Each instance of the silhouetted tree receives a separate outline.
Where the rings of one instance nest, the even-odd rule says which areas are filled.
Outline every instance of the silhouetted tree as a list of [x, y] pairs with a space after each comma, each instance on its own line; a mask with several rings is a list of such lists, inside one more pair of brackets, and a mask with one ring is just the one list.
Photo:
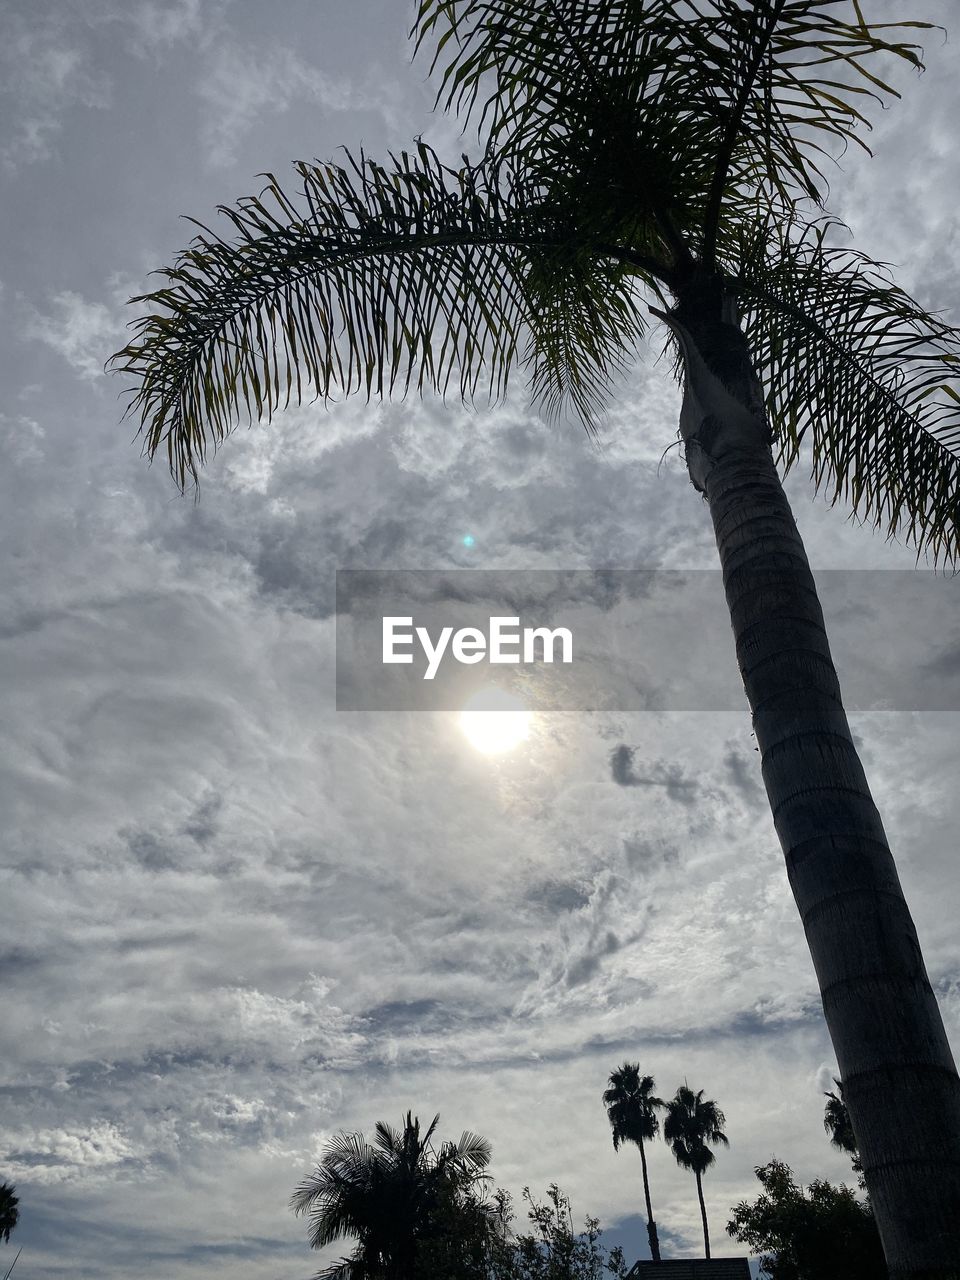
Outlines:
[[647, 1221], [648, 1240], [652, 1259], [660, 1261], [660, 1252], [656, 1224], [653, 1217], [644, 1142], [653, 1140], [658, 1136], [660, 1127], [657, 1111], [664, 1107], [663, 1101], [654, 1095], [655, 1082], [652, 1076], [641, 1076], [638, 1063], [625, 1063], [609, 1076], [609, 1086], [602, 1096], [612, 1129], [614, 1150], [618, 1151], [623, 1142], [636, 1143], [640, 1152]]
[[744, 1201], [736, 1206], [726, 1231], [756, 1254], [762, 1255], [761, 1274], [776, 1280], [884, 1280], [888, 1274], [876, 1225], [869, 1207], [858, 1200], [852, 1189], [815, 1179], [806, 1190], [797, 1186], [788, 1165], [775, 1160], [755, 1170], [764, 1192], [753, 1204]]
[[18, 1198], [13, 1185], [5, 1183], [0, 1183], [0, 1239], [9, 1242], [10, 1236], [17, 1225], [19, 1218]]
[[772, 453], [788, 469], [807, 447], [817, 482], [887, 533], [906, 532], [918, 549], [949, 560], [960, 554], [960, 426], [955, 389], [960, 332], [890, 282], [881, 264], [832, 240], [822, 165], [832, 150], [860, 141], [870, 104], [895, 95], [883, 78], [894, 61], [920, 67], [918, 47], [897, 38], [897, 24], [868, 24], [859, 0], [420, 0], [414, 31], [417, 48], [432, 46], [442, 105], [480, 122], [483, 159], [452, 170], [422, 140], [384, 167], [365, 157], [296, 166], [303, 194], [292, 199], [271, 175], [262, 193], [223, 210], [235, 241], [203, 229], [144, 302], [146, 313], [113, 365], [135, 378], [133, 402], [150, 455], [163, 450], [181, 487], [243, 415], [267, 417], [303, 395], [457, 389], [468, 402], [484, 381], [497, 396], [519, 365], [549, 410], [568, 403], [592, 426], [655, 312], [669, 328], [685, 390], [679, 425], [690, 479], [709, 504], [765, 785], [821, 988], [824, 1008], [890, 1267], [900, 1276], [955, 1275], [960, 1241], [960, 1082], [888, 845], [845, 716], [813, 579]]
[[663, 1125], [664, 1135], [679, 1165], [695, 1174], [704, 1237], [705, 1257], [711, 1258], [707, 1218], [702, 1186], [702, 1175], [715, 1163], [715, 1156], [710, 1146], [729, 1144], [724, 1132], [725, 1117], [714, 1101], [704, 1099], [704, 1090], [694, 1092], [685, 1084], [677, 1089], [676, 1096], [665, 1105], [667, 1113]]
[[409, 1280], [514, 1280], [516, 1274], [515, 1245], [510, 1234], [511, 1209], [509, 1196], [499, 1188], [489, 1201], [476, 1187], [466, 1191], [454, 1182], [445, 1181], [440, 1189], [426, 1229], [418, 1240], [415, 1261]]
[[514, 1235], [511, 1226], [513, 1215], [511, 1200], [506, 1191], [498, 1190], [490, 1203], [469, 1205], [457, 1204], [448, 1219], [449, 1230], [432, 1231], [418, 1246], [417, 1262], [409, 1280], [606, 1280], [607, 1276], [624, 1277], [627, 1270], [620, 1247], [608, 1250], [600, 1243], [601, 1231], [598, 1219], [587, 1216], [583, 1231], [575, 1231], [569, 1198], [553, 1183], [543, 1202], [536, 1200], [528, 1186], [522, 1191], [531, 1230]]
[[865, 1183], [856, 1140], [845, 1101], [842, 1082], [834, 1076], [837, 1092], [826, 1091], [824, 1095], [827, 1099], [824, 1110], [824, 1128], [830, 1135], [831, 1144], [851, 1156], [852, 1169], [857, 1175], [861, 1187], [865, 1187]]
[[378, 1121], [372, 1145], [359, 1133], [339, 1133], [331, 1139], [314, 1173], [296, 1188], [291, 1203], [294, 1213], [310, 1215], [310, 1246], [318, 1249], [347, 1236], [358, 1241], [353, 1256], [323, 1270], [317, 1280], [411, 1280], [416, 1274], [419, 1245], [449, 1234], [451, 1217], [462, 1207], [467, 1221], [473, 1222], [491, 1151], [488, 1141], [466, 1131], [456, 1143], [431, 1144], [439, 1116], [421, 1133], [419, 1120], [408, 1111], [402, 1131]]
[[569, 1198], [554, 1183], [547, 1190], [547, 1201], [537, 1202], [527, 1186], [522, 1193], [528, 1206], [528, 1218], [533, 1228], [530, 1234], [518, 1236], [511, 1249], [506, 1274], [496, 1276], [496, 1280], [603, 1280], [604, 1274], [623, 1278], [627, 1272], [621, 1248], [617, 1247], [608, 1252], [599, 1242], [601, 1232], [598, 1219], [587, 1217], [584, 1232], [575, 1232]]

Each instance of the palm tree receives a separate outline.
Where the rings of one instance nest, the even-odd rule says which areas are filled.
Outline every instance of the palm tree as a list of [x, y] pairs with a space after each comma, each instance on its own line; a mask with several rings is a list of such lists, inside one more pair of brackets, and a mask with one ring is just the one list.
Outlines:
[[856, 1140], [845, 1101], [843, 1083], [834, 1076], [834, 1083], [838, 1092], [826, 1091], [824, 1095], [827, 1099], [824, 1110], [824, 1129], [830, 1136], [831, 1145], [851, 1156], [852, 1167], [862, 1184], [862, 1167]]
[[654, 314], [665, 324], [684, 389], [679, 429], [691, 482], [709, 505], [768, 798], [812, 956], [888, 1265], [899, 1276], [960, 1276], [960, 1081], [887, 841], [848, 727], [811, 571], [779, 477], [808, 449], [817, 483], [861, 518], [945, 561], [957, 559], [960, 498], [959, 330], [909, 298], [869, 256], [839, 244], [825, 209], [824, 163], [841, 148], [861, 143], [870, 108], [897, 93], [884, 78], [897, 65], [921, 67], [920, 51], [903, 33], [926, 23], [868, 24], [864, 0], [421, 0], [412, 35], [439, 77], [438, 104], [479, 125], [480, 160], [449, 168], [423, 140], [382, 166], [361, 153], [342, 164], [298, 162], [299, 196], [268, 175], [263, 192], [224, 209], [225, 235], [203, 228], [153, 291], [136, 300], [146, 311], [112, 366], [133, 377], [131, 404], [150, 454], [164, 453], [181, 488], [241, 418], [269, 417], [306, 393], [418, 391], [503, 394], [519, 365], [549, 411], [569, 404], [592, 429]]
[[331, 1139], [314, 1173], [297, 1186], [290, 1203], [295, 1213], [310, 1215], [310, 1246], [318, 1249], [347, 1236], [358, 1240], [353, 1256], [324, 1269], [316, 1280], [410, 1280], [415, 1268], [419, 1244], [432, 1238], [438, 1213], [449, 1215], [452, 1203], [477, 1202], [476, 1191], [484, 1183], [491, 1152], [487, 1139], [465, 1131], [457, 1143], [445, 1142], [437, 1148], [431, 1142], [439, 1120], [437, 1115], [422, 1134], [419, 1119], [408, 1112], [401, 1131], [378, 1121], [372, 1145], [359, 1133], [339, 1133]]
[[18, 1198], [15, 1194], [15, 1186], [5, 1183], [0, 1183], [0, 1239], [8, 1243], [12, 1232], [17, 1225], [19, 1219]]
[[707, 1218], [702, 1187], [702, 1175], [715, 1163], [715, 1156], [709, 1145], [729, 1145], [723, 1129], [726, 1118], [713, 1100], [704, 1100], [703, 1089], [695, 1093], [685, 1084], [678, 1088], [674, 1098], [666, 1104], [667, 1113], [663, 1125], [664, 1138], [670, 1145], [677, 1162], [682, 1168], [693, 1171], [695, 1175], [704, 1236], [705, 1254], [706, 1260], [711, 1258]]
[[665, 1104], [653, 1094], [656, 1082], [652, 1076], [640, 1076], [639, 1063], [626, 1063], [609, 1075], [609, 1086], [602, 1095], [611, 1126], [614, 1150], [618, 1151], [623, 1142], [635, 1142], [640, 1152], [647, 1219], [648, 1240], [653, 1260], [660, 1261], [659, 1241], [652, 1210], [644, 1143], [657, 1137], [660, 1125], [657, 1113]]

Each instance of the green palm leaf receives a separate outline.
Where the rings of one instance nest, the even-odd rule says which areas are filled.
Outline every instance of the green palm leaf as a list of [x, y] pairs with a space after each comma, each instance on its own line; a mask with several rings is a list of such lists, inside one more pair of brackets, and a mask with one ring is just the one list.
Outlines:
[[[324, 398], [361, 389], [369, 397], [414, 388], [445, 394], [454, 382], [460, 396], [470, 400], [484, 383], [491, 396], [503, 395], [511, 368], [523, 358], [533, 368], [535, 385], [555, 409], [568, 397], [585, 417], [606, 384], [611, 357], [619, 361], [643, 326], [617, 289], [638, 271], [637, 261], [598, 264], [575, 249], [581, 237], [570, 216], [559, 213], [500, 161], [452, 171], [424, 143], [394, 158], [391, 171], [362, 156], [344, 166], [298, 163], [302, 202], [291, 201], [271, 175], [263, 194], [220, 209], [236, 233], [230, 241], [205, 228], [166, 272], [166, 286], [133, 300], [153, 310], [134, 324], [135, 338], [113, 358], [112, 367], [136, 378], [135, 394], [128, 410], [139, 417], [149, 455], [165, 447], [173, 475], [181, 486], [241, 418], [267, 417], [311, 390]], [[558, 251], [569, 268], [562, 291], [553, 285]], [[532, 336], [534, 316], [550, 317]], [[573, 340], [561, 339], [568, 321]]]
[[[902, 30], [930, 28], [930, 23], [866, 24], [857, 5], [844, 0], [611, 0], [599, 6], [592, 0], [423, 0], [412, 34], [419, 49], [431, 49], [431, 69], [440, 73], [439, 103], [474, 120], [500, 150], [526, 157], [574, 129], [584, 109], [601, 105], [608, 116], [630, 114], [635, 142], [624, 161], [655, 158], [674, 180], [656, 184], [661, 212], [700, 226], [709, 262], [726, 192], [750, 189], [789, 208], [798, 197], [822, 198], [824, 157], [852, 142], [865, 146], [859, 133], [869, 126], [866, 105], [898, 93], [880, 74], [893, 58], [921, 67], [918, 45], [892, 37]], [[852, 10], [851, 20], [837, 15], [837, 9]]]
[[796, 234], [791, 226], [771, 220], [757, 227], [754, 239], [743, 246], [739, 271], [732, 288], [743, 309], [743, 325], [767, 395], [767, 407], [787, 468], [797, 462], [804, 439], [811, 443], [814, 478], [833, 501], [846, 500], [857, 514], [894, 534], [905, 531], [918, 549], [948, 557], [956, 551], [960, 512], [960, 330], [923, 308], [889, 279], [881, 266], [860, 252], [828, 244], [829, 224], [811, 226]]

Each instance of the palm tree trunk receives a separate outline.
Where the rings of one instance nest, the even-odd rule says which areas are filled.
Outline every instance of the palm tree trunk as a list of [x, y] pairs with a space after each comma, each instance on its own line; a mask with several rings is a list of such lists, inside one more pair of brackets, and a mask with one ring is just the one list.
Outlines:
[[815, 586], [804, 549], [769, 450], [735, 448], [712, 459], [702, 475], [715, 529], [740, 669], [752, 713], [767, 794], [818, 978], [825, 1013], [890, 1273], [897, 1280], [945, 1280], [960, 1277], [960, 1082], [890, 850], [847, 724]]
[[661, 1261], [656, 1223], [653, 1218], [652, 1209], [644, 1147], [642, 1139], [638, 1142], [641, 1158], [643, 1182], [647, 1216], [647, 1232], [652, 1261]]
[[707, 1218], [703, 1193], [702, 1188], [702, 1177], [700, 1171], [695, 1171], [697, 1187], [702, 1223], [704, 1237], [705, 1257], [709, 1261], [711, 1258]]

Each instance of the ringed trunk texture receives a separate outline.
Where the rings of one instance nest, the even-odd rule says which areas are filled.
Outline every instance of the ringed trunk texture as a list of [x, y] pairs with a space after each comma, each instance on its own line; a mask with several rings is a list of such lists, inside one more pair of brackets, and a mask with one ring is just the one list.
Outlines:
[[[819, 983], [826, 1018], [890, 1274], [896, 1280], [960, 1280], [960, 1081], [886, 837], [848, 727], [814, 582], [759, 416], [752, 441], [743, 416], [758, 400], [743, 391], [753, 377], [740, 329], [725, 316], [722, 338], [703, 341], [679, 308], [670, 318], [684, 354], [686, 381], [681, 427], [692, 481], [707, 497], [715, 530], [739, 666], [752, 713], [766, 790]], [[742, 345], [740, 373], [709, 359], [710, 348], [735, 346], [732, 329]]]
[[652, 1260], [657, 1261], [661, 1260], [656, 1224], [653, 1217], [644, 1147], [642, 1139], [638, 1142], [641, 1159], [644, 1192], [647, 1215], [647, 1231]]
[[696, 1170], [696, 1179], [698, 1196], [701, 1215], [704, 1238], [705, 1256], [706, 1260], [711, 1260], [711, 1255], [708, 1228], [707, 1217], [702, 1187], [702, 1177], [700, 1172]]

